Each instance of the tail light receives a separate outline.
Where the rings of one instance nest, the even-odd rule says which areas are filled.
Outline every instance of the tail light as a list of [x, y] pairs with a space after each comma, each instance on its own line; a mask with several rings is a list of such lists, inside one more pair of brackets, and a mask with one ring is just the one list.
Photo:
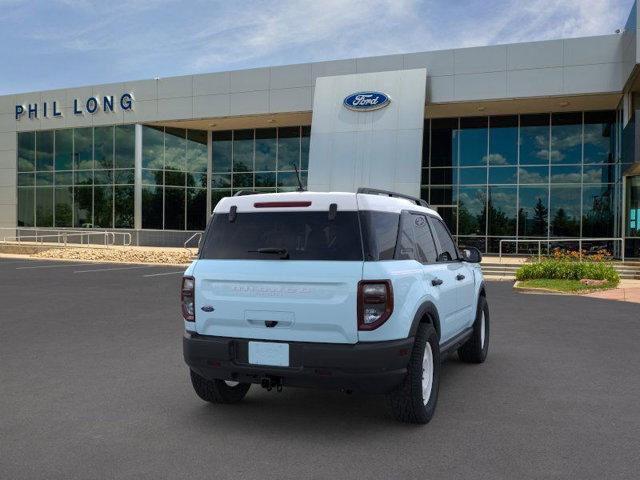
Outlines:
[[369, 280], [359, 282], [358, 287], [358, 330], [374, 330], [384, 323], [391, 315], [393, 311], [393, 296], [392, 285], [389, 280]]
[[182, 278], [181, 295], [181, 305], [183, 318], [187, 321], [195, 321], [195, 279], [190, 276], [185, 276]]

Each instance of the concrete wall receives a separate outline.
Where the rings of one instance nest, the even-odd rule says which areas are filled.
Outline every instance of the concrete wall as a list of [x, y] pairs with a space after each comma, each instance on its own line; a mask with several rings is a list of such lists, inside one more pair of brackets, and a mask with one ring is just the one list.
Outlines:
[[[420, 196], [420, 172], [422, 157], [426, 69], [415, 69], [317, 78], [314, 100], [309, 162], [309, 189], [315, 191], [354, 191], [361, 186], [385, 189]], [[359, 91], [382, 91], [392, 99], [388, 106], [374, 111], [352, 111], [343, 106], [343, 99], [350, 94]]]

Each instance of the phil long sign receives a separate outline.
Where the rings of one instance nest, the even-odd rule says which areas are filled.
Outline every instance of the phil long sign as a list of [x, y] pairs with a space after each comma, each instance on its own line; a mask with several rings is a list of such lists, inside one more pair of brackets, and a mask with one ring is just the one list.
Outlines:
[[[75, 98], [71, 103], [73, 115], [94, 114], [101, 110], [106, 113], [118, 111], [129, 111], [133, 110], [133, 106], [134, 98], [132, 93], [124, 93], [118, 97], [113, 95], [97, 96], [92, 96], [86, 99], [81, 99]], [[19, 120], [23, 118], [35, 119], [40, 118], [50, 118], [63, 117], [63, 110], [57, 101], [44, 101], [46, 102], [23, 104], [17, 104], [15, 107], [15, 119]]]
[[361, 92], [358, 92], [351, 94], [344, 98], [343, 103], [346, 108], [356, 111], [368, 111], [377, 110], [385, 107], [390, 104], [390, 99], [386, 94], [375, 91], [365, 91]]

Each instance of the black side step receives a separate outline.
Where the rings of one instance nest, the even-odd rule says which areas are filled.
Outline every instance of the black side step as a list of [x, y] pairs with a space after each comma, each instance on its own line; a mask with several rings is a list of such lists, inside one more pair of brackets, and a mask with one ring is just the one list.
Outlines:
[[471, 336], [473, 332], [473, 327], [469, 327], [440, 346], [440, 350], [441, 358], [446, 355], [456, 350], [464, 344]]

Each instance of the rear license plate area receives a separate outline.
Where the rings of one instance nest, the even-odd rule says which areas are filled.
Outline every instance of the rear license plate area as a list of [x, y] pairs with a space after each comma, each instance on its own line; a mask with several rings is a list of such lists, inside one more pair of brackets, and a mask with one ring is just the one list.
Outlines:
[[248, 363], [255, 365], [275, 366], [282, 367], [289, 367], [290, 363], [289, 356], [289, 343], [263, 342], [248, 341]]

